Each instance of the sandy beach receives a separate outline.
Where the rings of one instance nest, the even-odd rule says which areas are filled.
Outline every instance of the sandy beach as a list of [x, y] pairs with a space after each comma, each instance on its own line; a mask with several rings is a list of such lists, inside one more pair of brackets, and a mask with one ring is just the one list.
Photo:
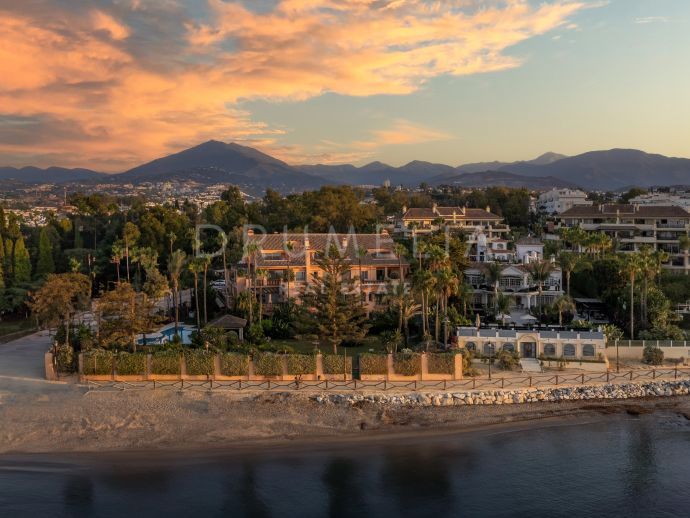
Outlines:
[[63, 390], [0, 390], [0, 453], [87, 452], [190, 450], [246, 447], [259, 444], [276, 446], [318, 442], [371, 440], [382, 437], [450, 433], [490, 426], [523, 424], [546, 419], [588, 420], [611, 414], [638, 414], [658, 411], [673, 412], [690, 418], [690, 397], [649, 398], [640, 400], [579, 401], [520, 405], [456, 407], [396, 407], [366, 402], [354, 405], [319, 404], [300, 393], [230, 394], [221, 393], [179, 392], [167, 390], [132, 392], [84, 392], [75, 387], [65, 386]]

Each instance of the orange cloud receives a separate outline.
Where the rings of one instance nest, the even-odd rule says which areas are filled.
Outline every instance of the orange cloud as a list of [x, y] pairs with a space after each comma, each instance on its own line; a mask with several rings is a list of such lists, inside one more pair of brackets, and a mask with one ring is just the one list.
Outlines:
[[[251, 114], [236, 107], [243, 99], [302, 100], [328, 92], [357, 96], [411, 93], [435, 76], [483, 73], [519, 66], [520, 61], [503, 53], [510, 46], [568, 23], [569, 16], [586, 6], [580, 1], [555, 1], [534, 7], [524, 0], [450, 0], [435, 2], [424, 0], [279, 0], [273, 10], [257, 12], [246, 7], [252, 2], [208, 0], [209, 17], [195, 18], [181, 1], [156, 2], [100, 0], [92, 2], [77, 0], [68, 8], [61, 2], [43, 0], [45, 9], [37, 10], [18, 2], [0, 8], [0, 136], [0, 156], [5, 162], [88, 166], [104, 170], [119, 170], [209, 138], [259, 142], [264, 150], [290, 153], [280, 140], [284, 130], [253, 120]], [[396, 145], [447, 138], [444, 134], [403, 121], [393, 121], [391, 128], [371, 132], [370, 138], [350, 142], [339, 149], [316, 143], [301, 156], [308, 157], [322, 153], [337, 157], [363, 156], [384, 145]], [[292, 159], [301, 161], [293, 149]]]

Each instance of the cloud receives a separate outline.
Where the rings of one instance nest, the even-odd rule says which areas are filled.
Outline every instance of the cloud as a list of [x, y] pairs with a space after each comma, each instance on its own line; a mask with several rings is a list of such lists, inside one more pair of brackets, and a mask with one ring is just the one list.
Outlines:
[[642, 24], [663, 23], [668, 23], [669, 21], [668, 17], [658, 16], [650, 16], [648, 17], [640, 17], [635, 19], [634, 22], [637, 24]]
[[[403, 95], [418, 90], [433, 77], [493, 72], [520, 66], [522, 61], [503, 52], [514, 44], [568, 24], [569, 16], [588, 6], [582, 1], [556, 0], [536, 6], [525, 0], [274, 0], [270, 2], [153, 0], [29, 0], [22, 2], [0, 0], [0, 134], [12, 134], [11, 140], [0, 139], [0, 157], [64, 157], [60, 165], [85, 166], [116, 171], [209, 138], [257, 142], [268, 152], [286, 149], [280, 138], [285, 131], [253, 119], [252, 114], [237, 107], [246, 99], [303, 100], [329, 92], [352, 96]], [[390, 128], [372, 131], [369, 139], [351, 142], [352, 150], [325, 150], [341, 157], [376, 151], [377, 146], [398, 145], [441, 136], [437, 131], [394, 120]], [[304, 151], [304, 158], [319, 152], [320, 144]], [[31, 138], [31, 130], [45, 138]]]

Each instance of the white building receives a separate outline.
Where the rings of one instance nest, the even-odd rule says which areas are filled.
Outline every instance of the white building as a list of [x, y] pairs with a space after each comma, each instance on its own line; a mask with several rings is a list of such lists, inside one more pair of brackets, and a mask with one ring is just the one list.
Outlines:
[[678, 206], [690, 212], [690, 192], [665, 193], [663, 192], [654, 192], [647, 194], [641, 195], [630, 199], [629, 203], [633, 205], [642, 206]]
[[520, 239], [516, 243], [516, 255], [519, 262], [526, 264], [543, 260], [544, 256], [544, 244], [539, 239], [532, 237], [528, 237]]
[[553, 189], [540, 195], [537, 202], [537, 208], [549, 214], [559, 214], [575, 206], [591, 206], [593, 202], [587, 200], [587, 194], [581, 190], [565, 189]]

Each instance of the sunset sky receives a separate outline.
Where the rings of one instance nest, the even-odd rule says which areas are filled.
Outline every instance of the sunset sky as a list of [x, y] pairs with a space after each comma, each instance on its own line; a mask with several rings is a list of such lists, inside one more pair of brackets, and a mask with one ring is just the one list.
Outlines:
[[416, 159], [459, 165], [471, 161], [530, 159], [548, 150], [568, 154], [620, 146], [690, 158], [690, 0], [243, 0], [0, 0], [0, 165], [75, 166], [119, 172], [140, 163], [212, 139], [251, 145], [291, 163], [363, 163], [378, 160], [397, 165]]

